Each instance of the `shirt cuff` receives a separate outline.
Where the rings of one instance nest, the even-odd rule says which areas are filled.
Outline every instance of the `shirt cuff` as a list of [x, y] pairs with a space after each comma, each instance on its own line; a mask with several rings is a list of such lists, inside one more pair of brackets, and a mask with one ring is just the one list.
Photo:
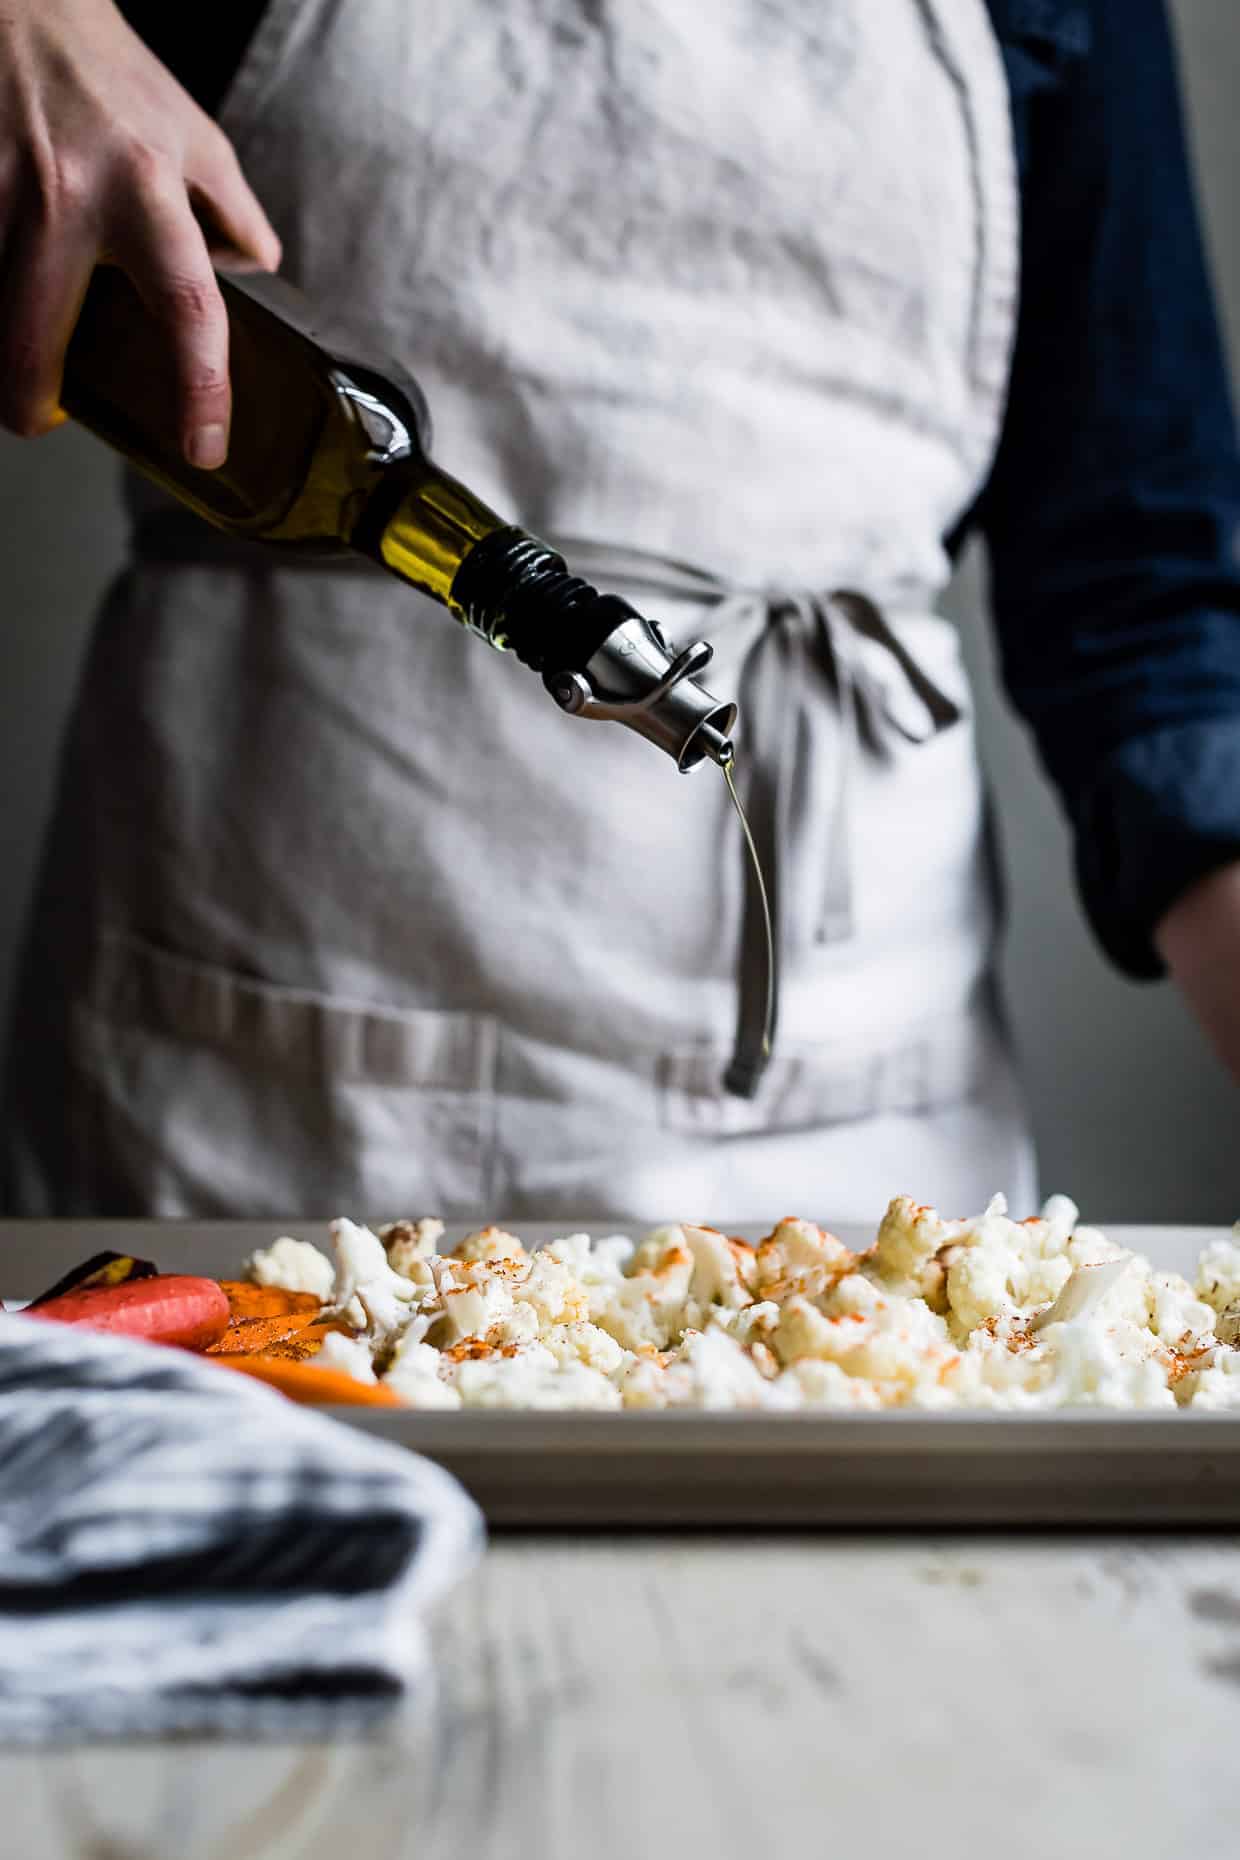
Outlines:
[[1159, 979], [1166, 970], [1154, 942], [1154, 931], [1166, 912], [1198, 880], [1240, 858], [1240, 720], [1239, 716], [1183, 724], [1132, 739], [1109, 754], [1089, 784], [1069, 804], [1075, 830], [1078, 883], [1087, 916], [1106, 953], [1122, 971], [1137, 979]]

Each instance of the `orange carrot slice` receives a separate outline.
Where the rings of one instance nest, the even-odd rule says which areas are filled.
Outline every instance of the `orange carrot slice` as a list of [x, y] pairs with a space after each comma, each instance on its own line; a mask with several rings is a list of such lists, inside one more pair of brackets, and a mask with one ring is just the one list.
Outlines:
[[293, 1401], [309, 1405], [366, 1405], [390, 1407], [404, 1406], [394, 1392], [382, 1384], [365, 1384], [343, 1371], [305, 1361], [274, 1359], [269, 1356], [217, 1355], [210, 1360], [236, 1371], [253, 1377], [280, 1391]]
[[107, 1285], [92, 1285], [61, 1294], [30, 1309], [31, 1318], [50, 1322], [54, 1321], [202, 1351], [224, 1334], [229, 1318], [226, 1296], [215, 1281], [186, 1275], [158, 1275]]
[[234, 1281], [224, 1280], [219, 1283], [228, 1300], [233, 1321], [315, 1312], [321, 1309], [322, 1301], [313, 1294], [285, 1290], [281, 1287], [263, 1286], [246, 1281]]
[[209, 1355], [244, 1355], [267, 1353], [287, 1343], [297, 1347], [279, 1350], [281, 1355], [311, 1356], [320, 1347], [324, 1336], [333, 1329], [348, 1328], [337, 1324], [317, 1322], [317, 1312], [310, 1311], [239, 1319], [234, 1318], [225, 1332], [210, 1348]]

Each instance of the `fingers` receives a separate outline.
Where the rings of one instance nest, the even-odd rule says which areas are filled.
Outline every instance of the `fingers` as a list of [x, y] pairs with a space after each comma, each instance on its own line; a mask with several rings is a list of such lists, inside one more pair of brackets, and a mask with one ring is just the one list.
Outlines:
[[228, 364], [228, 321], [203, 234], [192, 213], [184, 189], [147, 187], [137, 198], [109, 241], [112, 251], [165, 333], [173, 350], [178, 388], [177, 420], [184, 456], [196, 468], [212, 470], [225, 463], [231, 410]]
[[186, 177], [192, 203], [200, 217], [212, 254], [234, 269], [278, 270], [281, 257], [281, 244], [264, 211], [244, 177], [231, 143], [212, 126], [208, 137], [195, 147], [186, 163]]
[[230, 415], [228, 321], [207, 245], [210, 237], [237, 263], [271, 270], [280, 262], [280, 243], [245, 179], [229, 142], [109, 4], [19, 5], [15, 20], [0, 4], [0, 317], [0, 420], [22, 433], [40, 432], [57, 421], [65, 349], [95, 263], [113, 259], [125, 269], [158, 323], [175, 359], [176, 419], [186, 458], [202, 468], [218, 467], [226, 456]]
[[63, 420], [59, 402], [65, 351], [95, 262], [97, 238], [88, 213], [72, 209], [54, 213], [23, 205], [14, 211], [4, 246], [3, 282], [0, 286], [0, 353], [5, 361], [0, 373], [0, 422], [24, 437], [47, 432]]

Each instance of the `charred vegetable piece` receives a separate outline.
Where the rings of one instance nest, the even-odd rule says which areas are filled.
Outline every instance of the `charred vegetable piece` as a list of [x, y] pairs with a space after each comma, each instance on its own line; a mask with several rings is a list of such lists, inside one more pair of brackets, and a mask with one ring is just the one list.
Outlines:
[[328, 1332], [349, 1328], [338, 1322], [319, 1322], [315, 1311], [285, 1314], [281, 1316], [238, 1319], [234, 1316], [223, 1336], [209, 1348], [211, 1354], [237, 1355], [274, 1354], [287, 1357], [306, 1358], [316, 1353]]
[[314, 1294], [287, 1290], [274, 1286], [263, 1286], [247, 1281], [226, 1280], [219, 1282], [228, 1299], [233, 1321], [282, 1316], [288, 1314], [314, 1313], [322, 1308], [322, 1301]]
[[255, 1378], [278, 1390], [295, 1402], [306, 1405], [364, 1405], [399, 1407], [404, 1405], [394, 1393], [382, 1384], [364, 1383], [337, 1369], [304, 1361], [276, 1360], [266, 1355], [214, 1355], [211, 1361]]
[[29, 1314], [35, 1317], [202, 1351], [224, 1334], [230, 1318], [228, 1300], [217, 1281], [179, 1275], [160, 1275], [113, 1286], [87, 1286], [47, 1300]]
[[28, 1309], [41, 1306], [72, 1291], [97, 1286], [113, 1286], [151, 1278], [158, 1275], [158, 1268], [153, 1262], [114, 1252], [106, 1251], [95, 1255], [72, 1270], [32, 1302]]

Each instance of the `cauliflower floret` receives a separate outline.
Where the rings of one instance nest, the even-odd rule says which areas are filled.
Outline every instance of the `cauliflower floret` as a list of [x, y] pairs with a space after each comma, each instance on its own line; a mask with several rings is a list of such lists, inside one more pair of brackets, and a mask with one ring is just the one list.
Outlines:
[[1097, 1406], [1109, 1408], [1174, 1408], [1176, 1404], [1158, 1343], [1150, 1333], [1124, 1321], [1106, 1324], [1086, 1320], [1048, 1326], [1040, 1335], [1048, 1354], [1051, 1370], [1048, 1406]]
[[343, 1218], [330, 1224], [337, 1260], [334, 1310], [345, 1315], [375, 1341], [382, 1341], [401, 1329], [410, 1316], [410, 1308], [419, 1297], [419, 1287], [390, 1267], [381, 1240], [368, 1228]]
[[465, 1407], [517, 1407], [534, 1410], [581, 1409], [615, 1409], [621, 1406], [621, 1393], [606, 1376], [580, 1362], [558, 1363], [553, 1353], [542, 1344], [534, 1344], [511, 1355], [494, 1353], [484, 1358], [469, 1358], [453, 1364], [451, 1377]]
[[647, 1236], [633, 1252], [626, 1277], [589, 1287], [589, 1319], [612, 1335], [623, 1347], [636, 1351], [664, 1348], [678, 1339], [685, 1329], [687, 1299], [694, 1271], [694, 1256], [680, 1227], [664, 1227]]
[[891, 1308], [867, 1328], [857, 1329], [855, 1346], [842, 1358], [842, 1366], [850, 1373], [874, 1385], [887, 1405], [941, 1406], [955, 1399], [961, 1357], [948, 1335], [944, 1322], [918, 1300], [904, 1309]]
[[739, 1308], [751, 1302], [756, 1278], [756, 1262], [753, 1248], [710, 1227], [684, 1226], [682, 1232], [693, 1259], [693, 1269], [689, 1288], [690, 1296], [702, 1307], [717, 1305]]
[[[529, 1304], [516, 1300], [513, 1304], [510, 1312], [488, 1327], [485, 1333], [488, 1340], [502, 1346], [513, 1344], [523, 1346], [537, 1342], [543, 1334], [537, 1311]], [[555, 1333], [549, 1330], [545, 1336], [552, 1337]]]
[[604, 1304], [591, 1300], [589, 1320], [613, 1337], [621, 1347], [638, 1354], [644, 1354], [665, 1349], [680, 1333], [682, 1327], [664, 1323], [640, 1284], [629, 1282]]
[[776, 1384], [765, 1378], [743, 1349], [721, 1330], [715, 1329], [708, 1332], [687, 1332], [673, 1360], [666, 1367], [662, 1387], [668, 1405], [701, 1408], [762, 1408], [785, 1405], [787, 1397], [779, 1393]]
[[756, 1295], [765, 1298], [778, 1298], [794, 1292], [816, 1297], [855, 1264], [855, 1256], [837, 1237], [809, 1221], [784, 1218], [756, 1250]]
[[584, 1233], [574, 1233], [553, 1239], [541, 1251], [565, 1264], [586, 1287], [611, 1286], [621, 1279], [635, 1252], [634, 1242], [624, 1235], [612, 1235], [594, 1239]]
[[804, 1296], [795, 1294], [784, 1302], [781, 1308], [778, 1323], [771, 1336], [770, 1343], [778, 1359], [786, 1365], [803, 1358], [819, 1358], [836, 1361], [845, 1352], [841, 1344], [839, 1319], [828, 1319]]
[[1062, 1230], [1045, 1221], [1015, 1222], [1007, 1218], [999, 1196], [977, 1223], [967, 1223], [947, 1273], [947, 1300], [955, 1334], [964, 1340], [978, 1325], [1053, 1301], [1072, 1275], [1072, 1264], [1063, 1251], [1065, 1240]]
[[1217, 1312], [1223, 1312], [1227, 1307], [1240, 1301], [1240, 1223], [1238, 1223], [1230, 1240], [1215, 1241], [1205, 1247], [1200, 1256], [1195, 1286], [1196, 1294]]
[[739, 1309], [716, 1307], [709, 1314], [709, 1327], [722, 1329], [745, 1348], [768, 1343], [780, 1323], [781, 1305], [768, 1299]]
[[885, 1284], [898, 1285], [917, 1281], [929, 1261], [943, 1248], [958, 1238], [967, 1223], [945, 1220], [932, 1209], [903, 1196], [892, 1200], [882, 1220], [871, 1260], [871, 1269]]
[[661, 1361], [653, 1357], [629, 1356], [616, 1378], [616, 1383], [624, 1408], [638, 1410], [662, 1409], [668, 1405], [665, 1368]]
[[1046, 1199], [1041, 1210], [1041, 1221], [1065, 1242], [1076, 1232], [1080, 1213], [1079, 1206], [1066, 1195], [1054, 1194]]
[[858, 1271], [839, 1279], [827, 1295], [819, 1301], [820, 1307], [826, 1315], [835, 1317], [848, 1315], [873, 1316], [885, 1307], [888, 1299], [884, 1289]]
[[944, 1322], [919, 1298], [878, 1299], [869, 1312], [853, 1311], [827, 1316], [810, 1301], [797, 1296], [786, 1301], [772, 1343], [780, 1361], [787, 1366], [811, 1358], [835, 1363], [846, 1374], [876, 1387], [885, 1403], [902, 1403], [920, 1395], [937, 1406], [950, 1399], [945, 1374], [959, 1359]]
[[329, 1332], [313, 1360], [317, 1364], [342, 1371], [360, 1382], [372, 1384], [376, 1381], [369, 1344], [363, 1338], [351, 1337], [339, 1332]]
[[590, 1236], [582, 1231], [559, 1236], [548, 1242], [539, 1250], [569, 1268], [575, 1277], [584, 1279], [589, 1273], [594, 1251], [594, 1246]]
[[392, 1269], [423, 1284], [427, 1282], [425, 1261], [434, 1253], [445, 1232], [445, 1223], [439, 1218], [423, 1217], [417, 1220], [399, 1220], [380, 1227], [378, 1233]]
[[1121, 1256], [1117, 1259], [1076, 1268], [1051, 1304], [1038, 1313], [1029, 1328], [1032, 1335], [1054, 1324], [1079, 1321], [1087, 1318], [1095, 1321], [1105, 1308], [1110, 1319], [1135, 1317], [1139, 1323], [1144, 1315], [1144, 1291], [1139, 1289], [1135, 1302], [1118, 1289], [1125, 1281], [1135, 1279], [1139, 1262], [1133, 1255]]
[[484, 1337], [496, 1326], [512, 1317], [514, 1310], [514, 1295], [508, 1284], [500, 1278], [478, 1276], [469, 1283], [445, 1289], [442, 1295], [443, 1324], [448, 1344], [472, 1337]]
[[631, 1357], [631, 1353], [624, 1350], [607, 1332], [588, 1322], [574, 1322], [556, 1327], [545, 1334], [543, 1342], [561, 1365], [579, 1362], [613, 1379]]
[[1099, 1230], [1091, 1227], [1078, 1227], [1070, 1237], [1064, 1250], [1074, 1268], [1107, 1263], [1124, 1257], [1136, 1257], [1112, 1241]]
[[878, 1410], [883, 1404], [879, 1392], [869, 1384], [850, 1376], [837, 1364], [823, 1359], [805, 1358], [791, 1364], [780, 1374], [778, 1387], [793, 1405], [838, 1410]]
[[497, 1226], [491, 1225], [466, 1236], [454, 1250], [452, 1258], [464, 1263], [508, 1261], [524, 1266], [531, 1258], [520, 1239]]
[[1218, 1348], [1200, 1370], [1187, 1376], [1176, 1392], [1192, 1409], [1207, 1411], [1240, 1408], [1240, 1352], [1232, 1348]]
[[422, 1341], [414, 1341], [407, 1333], [397, 1347], [394, 1359], [381, 1380], [409, 1406], [421, 1409], [456, 1409], [462, 1406], [460, 1392], [442, 1375], [443, 1359], [438, 1350]]
[[542, 1331], [554, 1325], [587, 1321], [590, 1317], [590, 1300], [586, 1289], [578, 1282], [569, 1266], [540, 1248], [531, 1255], [528, 1272], [513, 1284], [514, 1298], [534, 1308]]
[[947, 1273], [947, 1301], [958, 1334], [964, 1339], [975, 1328], [992, 1318], [1011, 1314], [1017, 1310], [1017, 1300], [1012, 1291], [1012, 1279], [1019, 1271], [1019, 1259], [1012, 1248], [993, 1244], [960, 1248]]
[[335, 1269], [326, 1255], [310, 1243], [282, 1235], [269, 1249], [255, 1251], [245, 1262], [244, 1275], [259, 1285], [310, 1294], [327, 1303], [332, 1297], [335, 1284]]
[[593, 1241], [581, 1275], [588, 1281], [596, 1277], [602, 1279], [614, 1279], [622, 1275], [627, 1269], [635, 1250], [635, 1243], [627, 1236], [617, 1234], [602, 1237]]
[[1214, 1308], [1196, 1297], [1192, 1287], [1180, 1274], [1152, 1272], [1148, 1281], [1148, 1323], [1154, 1334], [1170, 1347], [1187, 1352], [1199, 1349], [1205, 1341], [1213, 1342], [1216, 1316]]

